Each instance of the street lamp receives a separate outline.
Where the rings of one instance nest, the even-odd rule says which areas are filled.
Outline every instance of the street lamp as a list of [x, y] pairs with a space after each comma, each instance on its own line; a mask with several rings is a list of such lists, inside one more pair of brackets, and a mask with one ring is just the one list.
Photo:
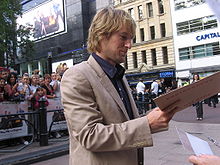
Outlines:
[[51, 74], [52, 72], [52, 51], [49, 51], [48, 53], [47, 64], [48, 74]]

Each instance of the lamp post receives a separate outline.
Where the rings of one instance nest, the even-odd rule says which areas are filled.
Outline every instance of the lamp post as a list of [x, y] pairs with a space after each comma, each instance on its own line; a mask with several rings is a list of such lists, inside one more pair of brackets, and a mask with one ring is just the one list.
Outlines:
[[47, 64], [48, 74], [51, 74], [52, 72], [52, 51], [49, 51], [48, 53]]

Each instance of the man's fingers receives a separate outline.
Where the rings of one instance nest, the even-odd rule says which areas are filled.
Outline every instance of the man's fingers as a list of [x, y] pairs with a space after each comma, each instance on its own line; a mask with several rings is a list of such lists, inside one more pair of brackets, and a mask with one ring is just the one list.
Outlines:
[[189, 162], [190, 162], [196, 165], [197, 162], [198, 164], [198, 160], [197, 156], [192, 155], [192, 156], [189, 157]]

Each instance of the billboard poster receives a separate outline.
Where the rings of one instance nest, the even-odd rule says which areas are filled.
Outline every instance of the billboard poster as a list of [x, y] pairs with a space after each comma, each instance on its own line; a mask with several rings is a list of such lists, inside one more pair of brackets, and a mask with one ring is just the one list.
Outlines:
[[66, 31], [65, 18], [64, 5], [64, 1], [62, 0], [51, 0], [28, 11], [22, 15], [22, 17], [17, 19], [17, 21], [18, 25], [31, 26], [33, 29], [33, 38], [30, 39], [32, 40], [38, 40], [47, 37], [52, 36], [59, 33], [64, 32]]

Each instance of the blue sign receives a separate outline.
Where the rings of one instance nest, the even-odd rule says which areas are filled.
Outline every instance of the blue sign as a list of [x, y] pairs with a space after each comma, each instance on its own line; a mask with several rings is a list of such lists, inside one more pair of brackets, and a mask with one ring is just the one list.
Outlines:
[[197, 36], [196, 39], [198, 41], [209, 39], [215, 38], [219, 38], [220, 36], [219, 32], [214, 32], [216, 33], [210, 33]]
[[172, 71], [165, 71], [167, 72], [163, 72], [159, 73], [160, 77], [161, 78], [174, 77], [174, 72]]

